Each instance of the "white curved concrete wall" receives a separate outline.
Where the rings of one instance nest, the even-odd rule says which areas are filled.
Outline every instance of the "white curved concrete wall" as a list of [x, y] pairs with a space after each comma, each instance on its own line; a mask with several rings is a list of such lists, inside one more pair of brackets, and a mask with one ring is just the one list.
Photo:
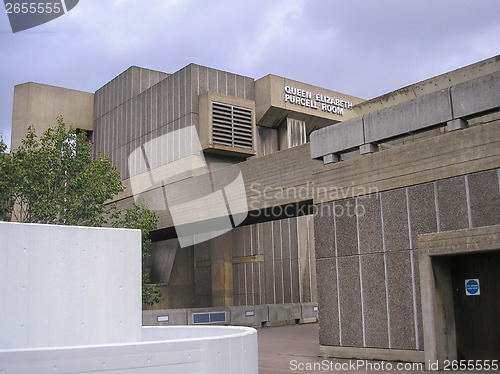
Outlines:
[[139, 230], [62, 226], [0, 222], [0, 349], [100, 344], [141, 341], [141, 235]]
[[32, 373], [103, 373], [107, 372], [124, 373], [164, 373], [248, 374], [258, 374], [257, 334], [255, 329], [243, 327], [203, 326], [170, 326], [168, 327], [143, 327], [142, 332], [142, 342], [104, 345], [68, 347], [39, 348], [11, 350], [0, 350], [0, 374]]
[[258, 374], [257, 334], [255, 329], [242, 327], [203, 326], [141, 327], [141, 235], [139, 230], [110, 229], [26, 224], [0, 222], [0, 374], [23, 373], [159, 373]]

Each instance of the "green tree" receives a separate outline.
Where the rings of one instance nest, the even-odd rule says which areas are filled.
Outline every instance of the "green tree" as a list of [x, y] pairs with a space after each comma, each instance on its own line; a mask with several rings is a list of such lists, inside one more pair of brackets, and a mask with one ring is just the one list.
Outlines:
[[[85, 133], [79, 132], [72, 128], [67, 129], [62, 117], [57, 117], [57, 127], [50, 127], [39, 138], [31, 126], [25, 138], [17, 149], [9, 153], [5, 144], [0, 137], [0, 220], [33, 223], [90, 226], [111, 225], [115, 227], [142, 229], [142, 259], [149, 257], [148, 249], [150, 244], [149, 233], [157, 228], [158, 216], [143, 204], [135, 205], [121, 214], [114, 204], [105, 204], [124, 189], [119, 174], [108, 158], [102, 155], [94, 160], [92, 156], [92, 143], [87, 140]], [[143, 269], [143, 301], [151, 305], [159, 302], [161, 297], [158, 287], [150, 286], [150, 269]]]
[[[149, 248], [151, 241], [149, 233], [157, 228], [158, 218], [157, 214], [148, 209], [144, 202], [139, 202], [138, 204], [134, 204], [133, 207], [126, 210], [124, 215], [120, 217], [113, 222], [113, 227], [136, 229], [140, 229], [142, 234], [142, 257], [143, 261], [150, 257]], [[158, 286], [150, 284], [150, 269], [143, 266], [142, 277], [142, 302], [149, 305], [153, 305], [161, 301], [161, 292]]]
[[12, 213], [13, 201], [11, 194], [10, 167], [11, 169], [10, 155], [7, 151], [7, 146], [3, 140], [3, 137], [0, 133], [0, 221], [5, 221], [10, 219]]
[[4, 185], [3, 205], [11, 208], [12, 218], [17, 222], [96, 226], [101, 226], [106, 223], [106, 217], [112, 213], [114, 207], [104, 203], [124, 189], [118, 172], [107, 157], [99, 157], [93, 161], [91, 145], [84, 133], [79, 133], [73, 128], [66, 129], [63, 119], [59, 116], [56, 128], [48, 128], [39, 139], [31, 126], [28, 130], [27, 135], [20, 146], [0, 161], [0, 179]]

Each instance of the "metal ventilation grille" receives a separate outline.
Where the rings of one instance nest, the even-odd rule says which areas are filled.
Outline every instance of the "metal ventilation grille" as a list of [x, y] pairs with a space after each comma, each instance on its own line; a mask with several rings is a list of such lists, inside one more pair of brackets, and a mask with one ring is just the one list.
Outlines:
[[234, 106], [217, 102], [212, 102], [212, 141], [214, 145], [219, 145], [234, 148], [253, 150], [253, 144], [252, 109]]
[[193, 316], [193, 324], [197, 324], [218, 323], [225, 323], [227, 320], [226, 312], [224, 311], [222, 312], [213, 312], [197, 313], [193, 313], [192, 318]]

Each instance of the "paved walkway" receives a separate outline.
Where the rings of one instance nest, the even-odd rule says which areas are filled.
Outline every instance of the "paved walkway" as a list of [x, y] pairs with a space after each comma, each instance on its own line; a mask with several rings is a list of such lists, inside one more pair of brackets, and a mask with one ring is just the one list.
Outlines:
[[[278, 327], [258, 328], [259, 360], [259, 374], [300, 373], [344, 373], [348, 372], [367, 373], [432, 373], [428, 371], [416, 370], [397, 370], [395, 366], [401, 363], [393, 362], [371, 361], [364, 362], [366, 366], [356, 370], [352, 370], [357, 360], [327, 359], [319, 357], [318, 323], [313, 324], [293, 325]], [[382, 369], [381, 364], [393, 366], [393, 370]], [[442, 373], [452, 373], [450, 370]], [[463, 374], [472, 372], [459, 372]]]
[[[278, 327], [258, 328], [259, 360], [259, 374], [265, 374], [301, 372], [301, 370], [292, 370], [291, 364], [295, 360], [299, 363], [313, 363], [317, 362], [321, 364], [322, 358], [319, 357], [318, 323], [313, 324], [293, 325]], [[311, 373], [319, 373], [322, 371], [305, 371]]]

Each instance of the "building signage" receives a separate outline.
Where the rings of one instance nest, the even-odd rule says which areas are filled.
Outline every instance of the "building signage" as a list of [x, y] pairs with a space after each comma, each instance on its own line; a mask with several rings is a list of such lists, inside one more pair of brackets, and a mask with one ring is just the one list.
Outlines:
[[465, 281], [465, 285], [466, 295], [469, 296], [475, 296], [480, 295], [480, 286], [479, 279], [466, 279]]
[[310, 91], [305, 90], [298, 88], [289, 86], [285, 86], [284, 89], [285, 93], [284, 100], [289, 103], [334, 114], [340, 115], [344, 115], [344, 109], [352, 110], [353, 103], [336, 98], [320, 94], [314, 94]]

